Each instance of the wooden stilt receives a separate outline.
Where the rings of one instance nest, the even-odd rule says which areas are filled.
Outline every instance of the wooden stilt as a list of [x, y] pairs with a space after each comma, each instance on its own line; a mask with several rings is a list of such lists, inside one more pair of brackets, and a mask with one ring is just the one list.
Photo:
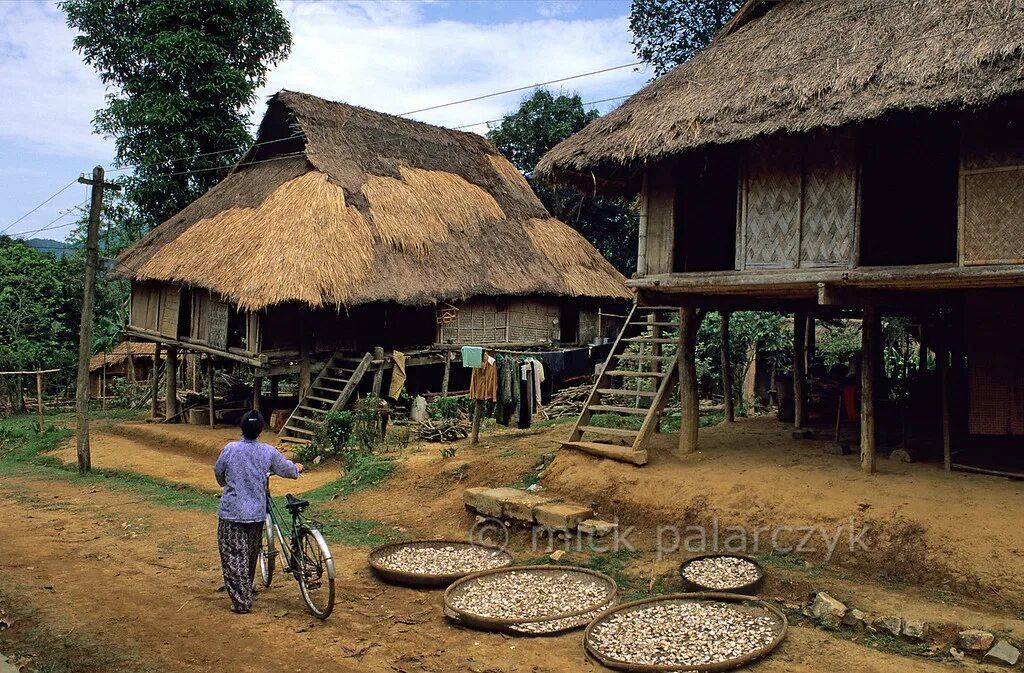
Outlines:
[[260, 411], [261, 405], [261, 401], [263, 378], [256, 376], [253, 381], [253, 391], [252, 408], [257, 411]]
[[865, 307], [862, 325], [861, 372], [861, 408], [860, 412], [861, 424], [861, 464], [863, 472], [870, 473], [875, 471], [876, 439], [874, 405], [875, 391], [877, 352], [879, 345], [880, 325], [877, 310], [873, 307]]
[[816, 318], [812, 315], [808, 315], [806, 320], [805, 347], [805, 368], [804, 366], [805, 375], [809, 375], [811, 370], [816, 352]]
[[159, 373], [160, 372], [161, 352], [161, 348], [160, 344], [156, 344], [154, 350], [154, 358], [151, 373], [151, 397], [150, 401], [151, 413], [151, 418], [155, 420], [158, 416]]
[[209, 424], [212, 429], [216, 426], [215, 405], [215, 366], [214, 359], [211, 355], [208, 359], [208, 396]]
[[171, 345], [167, 349], [167, 354], [165, 370], [166, 386], [165, 417], [169, 422], [177, 416], [178, 412], [177, 387], [177, 348]]
[[680, 308], [680, 317], [678, 355], [678, 362], [681, 412], [678, 450], [680, 454], [687, 454], [696, 451], [698, 446], [699, 408], [695, 355], [698, 320], [696, 307]]
[[805, 424], [806, 374], [805, 366], [806, 360], [806, 343], [807, 315], [802, 312], [796, 312], [794, 318], [794, 339], [792, 368], [794, 410], [794, 428], [801, 429]]
[[731, 312], [723, 311], [721, 315], [721, 331], [720, 338], [721, 360], [721, 370], [723, 393], [723, 399], [725, 410], [725, 422], [735, 422], [735, 415], [733, 381], [733, 372], [730, 354], [730, 326]]
[[446, 396], [448, 395], [450, 380], [451, 362], [453, 354], [449, 351], [443, 351], [444, 362], [444, 366], [441, 390], [441, 395]]
[[936, 371], [940, 378], [943, 449], [943, 461], [945, 471], [950, 472], [952, 463], [951, 416], [950, 417], [951, 373], [949, 362], [950, 352], [945, 346], [936, 351]]
[[384, 369], [383, 365], [384, 351], [383, 347], [374, 347], [373, 352], [373, 359], [376, 362], [372, 386], [372, 394], [376, 397], [380, 397], [382, 385]]
[[280, 377], [276, 376], [269, 377], [270, 383], [270, 395], [272, 402], [276, 407], [276, 403], [280, 395]]
[[471, 444], [477, 444], [480, 426], [483, 413], [483, 400], [476, 400], [474, 405], [471, 434]]
[[312, 381], [311, 370], [311, 361], [309, 343], [304, 339], [300, 346], [300, 366], [298, 388], [298, 395], [300, 400], [304, 398], [308, 392]]
[[41, 371], [37, 370], [35, 375], [36, 377], [36, 389], [37, 409], [39, 433], [41, 435], [45, 433], [45, 429], [43, 411], [43, 376]]

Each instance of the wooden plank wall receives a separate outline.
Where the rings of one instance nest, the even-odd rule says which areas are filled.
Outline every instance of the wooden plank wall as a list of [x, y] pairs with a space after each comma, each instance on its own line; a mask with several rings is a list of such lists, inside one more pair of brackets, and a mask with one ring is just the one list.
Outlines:
[[672, 162], [662, 162], [651, 167], [648, 171], [644, 197], [647, 218], [646, 227], [646, 274], [672, 273], [673, 269], [673, 259], [675, 230], [674, 219], [676, 188], [676, 173]]

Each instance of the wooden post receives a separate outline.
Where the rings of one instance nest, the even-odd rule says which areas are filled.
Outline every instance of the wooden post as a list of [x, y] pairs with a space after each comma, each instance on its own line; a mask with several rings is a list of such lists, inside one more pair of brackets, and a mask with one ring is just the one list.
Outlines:
[[950, 405], [951, 385], [951, 373], [949, 364], [950, 350], [944, 346], [936, 351], [936, 371], [940, 378], [943, 449], [943, 462], [945, 471], [950, 473], [952, 462], [951, 457], [952, 451]]
[[208, 356], [208, 390], [209, 424], [211, 428], [215, 428], [216, 424], [215, 407], [215, 364], [213, 356]]
[[157, 342], [154, 349], [154, 358], [151, 373], [151, 399], [150, 403], [151, 411], [151, 418], [155, 420], [158, 416], [159, 373], [161, 358], [161, 346]]
[[696, 451], [698, 446], [699, 406], [695, 358], [697, 325], [697, 311], [694, 306], [680, 308], [678, 359], [681, 412], [678, 450], [680, 454], [687, 454]]
[[270, 384], [270, 396], [272, 400], [272, 403], [276, 405], [276, 403], [280, 395], [279, 380], [281, 379], [277, 376], [269, 376]]
[[378, 346], [373, 348], [373, 359], [376, 362], [372, 386], [372, 394], [376, 397], [380, 398], [384, 371], [384, 349]]
[[723, 399], [725, 410], [725, 422], [735, 422], [733, 379], [733, 373], [730, 355], [730, 326], [731, 312], [727, 311], [720, 312], [721, 322], [720, 346], [721, 350], [721, 371], [723, 390]]
[[746, 369], [742, 384], [742, 398], [747, 408], [747, 416], [752, 415], [756, 405], [757, 353], [757, 343], [755, 339], [748, 345], [746, 353]]
[[444, 363], [444, 367], [442, 380], [441, 393], [442, 396], [447, 396], [449, 390], [450, 380], [451, 362], [453, 353], [447, 350], [443, 351]]
[[809, 314], [806, 320], [805, 349], [805, 375], [809, 375], [811, 369], [813, 365], [814, 358], [816, 353], [816, 320], [814, 316]]
[[806, 356], [806, 344], [807, 316], [803, 311], [797, 311], [794, 316], [794, 339], [792, 369], [794, 409], [794, 427], [798, 429], [803, 428], [805, 423], [806, 372], [805, 368]]
[[173, 419], [178, 415], [177, 385], [177, 347], [168, 345], [165, 369], [166, 387], [165, 414], [165, 420], [169, 422], [177, 422]]
[[482, 415], [483, 413], [483, 400], [477, 400], [474, 404], [471, 435], [471, 444], [477, 444]]
[[258, 376], [254, 376], [253, 383], [253, 391], [252, 408], [257, 411], [260, 411], [263, 378]]
[[107, 383], [106, 376], [106, 352], [103, 352], [103, 359], [99, 395], [101, 402], [101, 408], [106, 409], [106, 387]]
[[875, 469], [876, 439], [874, 406], [876, 373], [876, 352], [879, 346], [880, 324], [876, 308], [869, 306], [864, 309], [862, 325], [861, 374], [861, 460], [862, 470], [867, 473], [872, 473]]
[[310, 349], [307, 340], [303, 339], [300, 348], [300, 364], [298, 388], [298, 396], [301, 401], [307, 394], [311, 385], [312, 380], [311, 371], [311, 362]]
[[36, 374], [37, 411], [39, 430], [40, 435], [44, 434], [45, 430], [43, 411], [43, 383], [42, 372], [37, 369]]

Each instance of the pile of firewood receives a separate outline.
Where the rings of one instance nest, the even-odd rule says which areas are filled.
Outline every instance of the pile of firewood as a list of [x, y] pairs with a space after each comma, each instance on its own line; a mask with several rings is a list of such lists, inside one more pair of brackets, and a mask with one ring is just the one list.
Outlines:
[[424, 440], [432, 442], [448, 442], [466, 438], [469, 434], [469, 424], [462, 418], [455, 418], [451, 419], [428, 419], [420, 423], [418, 431], [420, 437]]
[[564, 389], [553, 394], [549, 403], [545, 408], [548, 417], [552, 419], [579, 415], [590, 393], [592, 386], [588, 384]]

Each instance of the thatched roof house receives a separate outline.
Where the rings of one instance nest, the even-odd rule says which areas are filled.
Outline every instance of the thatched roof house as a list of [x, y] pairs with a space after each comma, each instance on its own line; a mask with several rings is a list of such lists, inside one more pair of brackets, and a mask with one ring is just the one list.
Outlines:
[[537, 166], [537, 175], [551, 180], [570, 181], [592, 191], [596, 183], [608, 183], [605, 189], [639, 190], [637, 166], [711, 144], [727, 144], [777, 133], [792, 133], [865, 121], [892, 111], [980, 105], [1024, 90], [1021, 60], [1024, 49], [1024, 11], [1019, 2], [1000, 0], [930, 0], [924, 3], [887, 0], [750, 0], [708, 48], [641, 90], [616, 109], [550, 151]]
[[254, 147], [223, 181], [121, 255], [116, 272], [139, 281], [163, 281], [212, 290], [248, 311], [288, 302], [301, 302], [313, 307], [337, 305], [351, 306], [384, 301], [417, 306], [480, 296], [547, 296], [627, 299], [623, 277], [577, 232], [548, 214], [520, 173], [483, 137], [284, 90], [271, 98]]

